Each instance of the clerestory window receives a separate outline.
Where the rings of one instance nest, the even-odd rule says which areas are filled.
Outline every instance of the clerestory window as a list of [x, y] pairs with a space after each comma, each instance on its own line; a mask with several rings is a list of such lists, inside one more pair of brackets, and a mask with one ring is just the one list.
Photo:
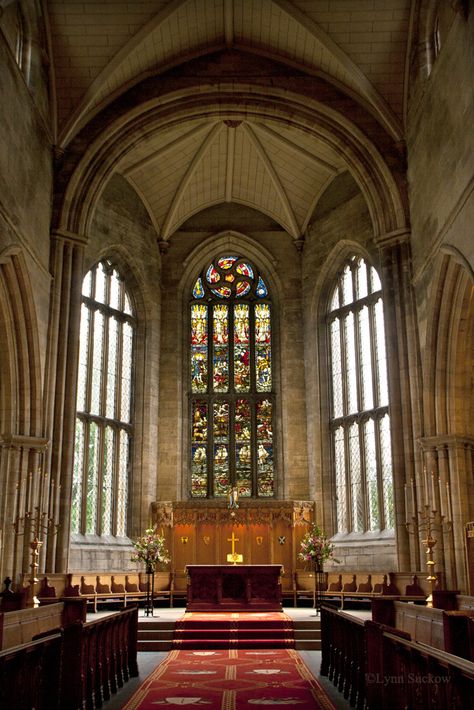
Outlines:
[[190, 467], [191, 471], [190, 496], [197, 498], [225, 497], [235, 487], [240, 497], [272, 497], [275, 492], [273, 425], [275, 404], [272, 367], [272, 308], [266, 284], [254, 264], [242, 256], [229, 254], [221, 256], [208, 265], [195, 281], [190, 306], [190, 416], [191, 428]]
[[330, 360], [331, 402], [331, 418], [330, 422], [336, 495], [337, 529], [338, 533], [374, 531], [394, 528], [394, 509], [389, 405], [381, 282], [376, 270], [362, 258], [353, 256], [346, 263], [331, 294], [327, 317]]
[[135, 320], [132, 304], [120, 274], [108, 261], [103, 260], [87, 273], [83, 281], [78, 378], [71, 520], [72, 533], [125, 536], [127, 531], [127, 509], [129, 482], [129, 466], [132, 438], [133, 360]]

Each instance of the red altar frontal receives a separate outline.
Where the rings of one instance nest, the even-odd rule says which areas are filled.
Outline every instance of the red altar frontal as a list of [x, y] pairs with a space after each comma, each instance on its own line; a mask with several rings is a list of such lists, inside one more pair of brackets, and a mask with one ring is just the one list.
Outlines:
[[260, 565], [240, 565], [186, 565], [187, 581], [187, 611], [281, 611], [281, 582], [282, 566], [278, 564]]

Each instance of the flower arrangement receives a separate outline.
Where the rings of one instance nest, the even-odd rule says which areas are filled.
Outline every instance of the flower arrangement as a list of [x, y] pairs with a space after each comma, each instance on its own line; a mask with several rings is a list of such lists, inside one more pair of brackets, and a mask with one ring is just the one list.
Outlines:
[[135, 548], [135, 552], [131, 557], [131, 561], [136, 562], [144, 562], [146, 566], [147, 572], [153, 572], [156, 568], [157, 563], [165, 564], [170, 562], [169, 553], [165, 546], [165, 538], [162, 532], [161, 534], [154, 528], [148, 528], [143, 536], [137, 539], [133, 544]]
[[339, 561], [334, 556], [334, 545], [329, 540], [321, 528], [314, 523], [311, 528], [305, 535], [301, 542], [301, 548], [298, 557], [306, 562], [313, 562], [316, 566], [321, 567], [323, 563], [328, 560], [339, 563]]

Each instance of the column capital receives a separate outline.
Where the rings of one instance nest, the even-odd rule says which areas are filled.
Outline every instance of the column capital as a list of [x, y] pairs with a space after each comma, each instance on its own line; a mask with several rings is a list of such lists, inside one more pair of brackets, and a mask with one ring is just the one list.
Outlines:
[[410, 242], [411, 235], [411, 231], [408, 227], [405, 227], [389, 232], [382, 234], [377, 235], [374, 240], [376, 244], [379, 248], [391, 247], [396, 245], [408, 243]]
[[453, 435], [437, 435], [429, 437], [419, 437], [418, 442], [423, 452], [433, 451], [442, 449], [465, 448], [474, 448], [474, 437]]
[[0, 447], [19, 449], [35, 450], [39, 452], [43, 452], [49, 447], [50, 440], [46, 438], [22, 435], [10, 434], [12, 435], [4, 435], [0, 440]]
[[72, 232], [65, 229], [58, 229], [51, 232], [51, 237], [59, 241], [66, 241], [76, 246], [86, 247], [89, 238], [85, 235]]

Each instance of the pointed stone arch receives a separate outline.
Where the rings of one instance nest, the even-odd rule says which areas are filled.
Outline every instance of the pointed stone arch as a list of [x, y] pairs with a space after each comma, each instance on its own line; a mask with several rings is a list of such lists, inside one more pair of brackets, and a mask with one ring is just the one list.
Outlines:
[[2, 388], [0, 420], [2, 424], [2, 433], [16, 434], [24, 436], [40, 436], [42, 425], [42, 407], [41, 403], [42, 391], [42, 373], [35, 301], [25, 258], [20, 249], [10, 249], [0, 254], [0, 309], [2, 357], [0, 363], [4, 384]]

